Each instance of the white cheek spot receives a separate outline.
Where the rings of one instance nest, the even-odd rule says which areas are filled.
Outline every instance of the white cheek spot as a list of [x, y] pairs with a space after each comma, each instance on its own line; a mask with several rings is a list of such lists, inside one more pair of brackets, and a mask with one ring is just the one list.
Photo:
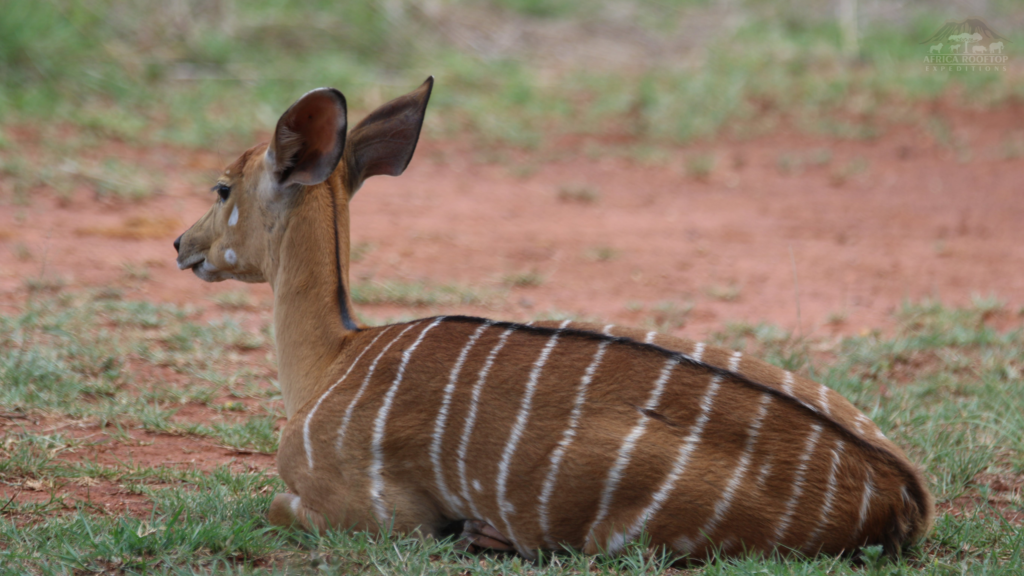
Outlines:
[[235, 205], [232, 211], [228, 221], [228, 226], [234, 226], [237, 224], [239, 216], [239, 211], [237, 205]]
[[237, 262], [237, 256], [234, 250], [229, 248], [225, 251], [224, 256], [225, 260], [231, 265], [235, 265]]

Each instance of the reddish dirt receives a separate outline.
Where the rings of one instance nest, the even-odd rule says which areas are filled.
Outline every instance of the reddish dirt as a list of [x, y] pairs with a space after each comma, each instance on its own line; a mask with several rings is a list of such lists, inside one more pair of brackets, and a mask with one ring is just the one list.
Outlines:
[[[714, 143], [666, 151], [662, 161], [644, 163], [616, 153], [593, 159], [579, 152], [597, 146], [622, 149], [623, 143], [567, 140], [549, 148], [551, 158], [511, 152], [502, 163], [479, 163], [479, 152], [464, 143], [424, 141], [405, 176], [370, 180], [354, 200], [352, 238], [374, 247], [352, 270], [353, 279], [398, 280], [497, 288], [507, 274], [534, 270], [545, 276], [541, 286], [511, 288], [506, 299], [488, 308], [460, 307], [457, 311], [519, 320], [555, 310], [625, 324], [641, 324], [663, 302], [692, 307], [677, 335], [700, 338], [732, 321], [773, 323], [806, 335], [826, 336], [893, 328], [892, 311], [904, 301], [934, 298], [951, 305], [967, 305], [975, 295], [997, 296], [1009, 305], [1001, 324], [1019, 326], [1024, 290], [1024, 157], [1007, 157], [1005, 142], [1020, 139], [1024, 106], [991, 111], [945, 113], [951, 139], [939, 143], [926, 129], [910, 125], [894, 128], [878, 139], [856, 141], [783, 134], [747, 141]], [[267, 285], [207, 284], [175, 267], [172, 240], [211, 205], [214, 195], [206, 190], [233, 155], [106, 143], [89, 152], [99, 158], [110, 156], [166, 174], [166, 187], [150, 199], [134, 203], [101, 200], [85, 185], [64, 199], [45, 189], [32, 190], [28, 206], [12, 203], [11, 182], [0, 180], [0, 311], [13, 312], [26, 300], [28, 278], [61, 278], [71, 288], [116, 286], [126, 298], [206, 306], [208, 315], [218, 311], [209, 298], [220, 291], [246, 291], [254, 305], [243, 311], [256, 325], [267, 320], [272, 296]], [[231, 460], [272, 469], [268, 455], [237, 455], [201, 439], [133, 432], [135, 438], [151, 447], [120, 445], [115, 458], [152, 466], [174, 461], [208, 467]], [[102, 506], [133, 507], [141, 501], [111, 485], [66, 487], [77, 499], [91, 498]], [[400, 315], [428, 315], [438, 310], [363, 305], [357, 312], [370, 322]], [[687, 174], [687, 163], [698, 154], [713, 154], [715, 167], [706, 175]], [[28, 129], [8, 136], [30, 154], [42, 144]], [[595, 198], [589, 203], [560, 198], [559, 189], [586, 187]], [[192, 406], [180, 413], [189, 419], [206, 417], [205, 409]], [[125, 265], [148, 270], [149, 279], [130, 278]], [[818, 159], [792, 171], [786, 158]], [[0, 418], [4, 434], [25, 422]], [[0, 506], [17, 489], [0, 486]], [[602, 247], [615, 256], [606, 261], [592, 257]], [[105, 462], [100, 447], [88, 456]], [[827, 148], [828, 158], [813, 151]], [[101, 432], [87, 427], [80, 434]]]

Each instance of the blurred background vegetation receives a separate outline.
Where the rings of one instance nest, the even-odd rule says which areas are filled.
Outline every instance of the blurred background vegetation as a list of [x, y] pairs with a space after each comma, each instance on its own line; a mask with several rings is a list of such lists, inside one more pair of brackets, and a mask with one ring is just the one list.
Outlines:
[[[870, 138], [889, 123], [906, 121], [921, 103], [976, 107], [999, 106], [1024, 96], [1024, 5], [1018, 0], [939, 1], [909, 0], [173, 0], [4, 0], [0, 24], [0, 148], [11, 126], [69, 124], [105, 138], [209, 148], [246, 146], [255, 132], [269, 130], [284, 107], [313, 86], [332, 85], [345, 92], [354, 115], [415, 87], [430, 73], [438, 78], [426, 137], [468, 136], [480, 142], [542, 150], [552, 135], [609, 135], [669, 145], [722, 134], [747, 138], [784, 126], [842, 137]], [[1007, 72], [925, 72], [923, 62], [928, 47], [922, 45], [945, 21], [979, 17], [1007, 39]]]

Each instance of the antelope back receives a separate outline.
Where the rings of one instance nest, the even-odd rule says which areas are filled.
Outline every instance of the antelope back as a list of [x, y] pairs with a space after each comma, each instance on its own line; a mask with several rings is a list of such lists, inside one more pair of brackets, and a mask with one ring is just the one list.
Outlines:
[[[440, 317], [361, 331], [335, 384], [300, 411], [283, 435], [279, 461], [280, 473], [310, 509], [323, 511], [329, 524], [347, 526], [394, 525], [398, 530], [435, 533], [460, 518], [484, 520], [508, 538], [523, 555], [568, 546], [590, 552], [616, 552], [646, 529], [654, 543], [700, 558], [716, 547], [725, 553], [776, 548], [835, 553], [878, 542], [892, 552], [924, 534], [931, 522], [932, 500], [917, 471], [865, 416], [832, 390], [736, 352], [649, 333], [579, 324], [523, 325], [463, 317]], [[345, 489], [325, 489], [327, 477]]]

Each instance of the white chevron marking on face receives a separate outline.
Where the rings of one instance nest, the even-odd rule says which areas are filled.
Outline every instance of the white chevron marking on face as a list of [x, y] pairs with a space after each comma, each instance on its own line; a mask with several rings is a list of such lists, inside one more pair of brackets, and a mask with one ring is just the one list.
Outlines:
[[445, 318], [439, 317], [422, 330], [412, 345], [403, 352], [396, 376], [385, 396], [374, 423], [373, 433], [371, 439], [371, 449], [372, 461], [368, 472], [371, 480], [370, 497], [379, 522], [384, 526], [389, 517], [386, 505], [383, 499], [384, 482], [382, 474], [383, 464], [383, 442], [386, 423], [393, 402], [402, 381], [411, 356], [421, 343], [428, 332], [442, 322]]
[[310, 434], [310, 425], [313, 417], [322, 403], [334, 390], [338, 386], [344, 381], [358, 363], [361, 358], [382, 336], [392, 328], [392, 326], [388, 326], [378, 333], [370, 343], [360, 351], [341, 378], [332, 385], [316, 402], [313, 407], [307, 415], [303, 427], [303, 436], [304, 448], [306, 453], [308, 469], [312, 470], [314, 465], [313, 456], [313, 449]]
[[229, 218], [228, 223], [229, 226], [234, 226], [237, 224], [239, 217], [239, 210], [237, 204], [232, 208], [233, 209]]

